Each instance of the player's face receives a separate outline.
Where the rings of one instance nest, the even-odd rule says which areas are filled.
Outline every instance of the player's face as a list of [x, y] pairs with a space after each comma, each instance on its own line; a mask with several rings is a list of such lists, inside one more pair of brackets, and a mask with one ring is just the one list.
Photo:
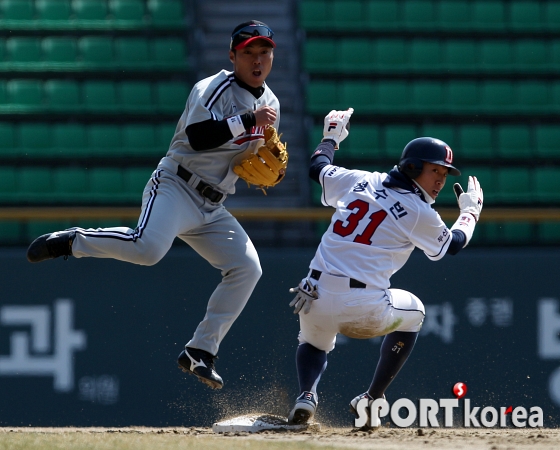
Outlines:
[[234, 52], [230, 50], [230, 60], [233, 64], [233, 69], [236, 76], [245, 83], [254, 88], [262, 86], [265, 80], [271, 71], [273, 59], [273, 48], [264, 44], [264, 40], [258, 39], [247, 46]]
[[424, 162], [422, 172], [415, 180], [434, 200], [443, 188], [445, 184], [448, 173], [448, 168], [444, 166], [427, 162]]

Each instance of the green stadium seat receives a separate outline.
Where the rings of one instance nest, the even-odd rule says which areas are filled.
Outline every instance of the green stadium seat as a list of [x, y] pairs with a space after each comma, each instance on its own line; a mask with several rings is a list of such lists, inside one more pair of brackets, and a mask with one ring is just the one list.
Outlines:
[[114, 67], [114, 54], [112, 38], [101, 36], [86, 36], [79, 39], [78, 44], [79, 51], [81, 58], [81, 65], [85, 68], [92, 68], [99, 69]]
[[4, 158], [9, 157], [18, 156], [18, 148], [16, 144], [16, 126], [18, 126], [13, 123], [7, 122], [0, 122], [0, 157]]
[[2, 180], [2, 183], [0, 183], [0, 201], [4, 202], [8, 202], [12, 203], [20, 201], [19, 188], [18, 184], [19, 176], [15, 167], [3, 165], [0, 168], [0, 176]]
[[53, 190], [54, 198], [59, 202], [69, 202], [86, 200], [88, 196], [89, 190], [88, 169], [77, 167], [60, 167], [53, 170]]
[[151, 82], [137, 81], [122, 81], [119, 86], [119, 106], [121, 111], [129, 113], [146, 113], [153, 110], [152, 87]]
[[442, 140], [450, 146], [454, 150], [457, 142], [455, 126], [453, 125], [442, 124], [432, 123], [422, 125], [420, 133], [422, 137], [430, 137]]
[[500, 158], [509, 159], [524, 159], [528, 161], [532, 157], [534, 144], [534, 141], [531, 136], [531, 131], [529, 126], [517, 124], [511, 125], [506, 124], [497, 127], [497, 154]]
[[540, 222], [539, 225], [538, 234], [540, 243], [560, 243], [560, 222]]
[[554, 103], [550, 83], [539, 81], [533, 81], [521, 82], [516, 83], [516, 101], [518, 110], [528, 114], [547, 114], [552, 112], [559, 106]]
[[547, 42], [549, 42], [549, 63], [548, 70], [551, 72], [556, 72], [560, 71], [560, 39], [551, 39]]
[[158, 148], [156, 141], [156, 130], [154, 125], [146, 124], [129, 124], [122, 127], [123, 147], [123, 152], [125, 155], [136, 156], [148, 156], [157, 155], [162, 156], [167, 149]]
[[186, 25], [185, 21], [184, 2], [181, 0], [148, 0], [147, 5], [152, 24], [158, 28], [166, 28], [183, 27]]
[[[374, 41], [367, 39], [341, 39], [337, 45], [335, 41], [331, 41], [329, 45], [325, 46], [325, 40], [319, 41], [325, 47], [322, 51], [318, 51], [316, 58], [321, 58], [320, 64], [324, 65], [322, 70], [330, 72], [335, 71], [340, 71], [344, 73], [351, 73], [368, 72], [378, 70], [380, 67], [374, 55]], [[329, 58], [328, 52], [332, 51]]]
[[118, 106], [115, 82], [107, 81], [85, 81], [83, 84], [83, 100], [86, 111], [91, 112], [106, 112], [106, 113], [118, 111]]
[[371, 30], [390, 30], [400, 28], [402, 25], [399, 10], [399, 4], [392, 0], [370, 0], [365, 2], [365, 11], [364, 11], [367, 27]]
[[89, 197], [91, 201], [107, 203], [114, 202], [122, 201], [124, 188], [125, 188], [121, 169], [112, 167], [108, 168], [103, 167], [94, 167], [89, 170], [89, 186], [90, 190]]
[[77, 81], [71, 80], [56, 79], [46, 81], [43, 87], [46, 104], [48, 109], [55, 112], [76, 112], [81, 110], [81, 100], [80, 87]]
[[531, 170], [525, 167], [502, 167], [497, 169], [496, 184], [498, 198], [502, 203], [517, 204], [526, 204], [530, 203], [532, 196], [533, 185], [532, 181]]
[[546, 41], [534, 39], [523, 39], [516, 41], [513, 45], [513, 53], [514, 69], [519, 72], [533, 74], [539, 72], [545, 72], [551, 67], [549, 50], [550, 46]]
[[452, 80], [447, 83], [446, 107], [448, 112], [453, 114], [457, 113], [462, 114], [473, 112], [480, 113], [480, 87], [477, 81], [473, 80]]
[[[311, 73], [324, 72], [345, 72], [347, 65], [346, 60], [353, 61], [352, 55], [339, 54], [336, 40], [332, 39], [320, 39], [310, 38], [305, 40], [303, 48], [303, 65], [306, 71]], [[352, 50], [350, 44], [345, 46]], [[364, 59], [362, 54], [362, 60]]]
[[57, 123], [52, 126], [52, 152], [53, 156], [65, 158], [78, 158], [89, 156], [89, 149], [87, 143], [86, 127], [82, 124], [68, 123]]
[[128, 28], [133, 28], [143, 26], [145, 15], [144, 0], [109, 0], [109, 10], [117, 27]]
[[53, 186], [52, 172], [50, 168], [42, 167], [25, 167], [18, 170], [18, 179], [17, 177], [18, 192], [22, 199], [30, 202], [43, 201], [52, 198]]
[[480, 43], [480, 59], [479, 66], [480, 70], [490, 73], [510, 73], [513, 68], [513, 57], [512, 46], [508, 40], [498, 39], [500, 40], [485, 40]]
[[437, 13], [438, 21], [437, 28], [443, 31], [447, 31], [468, 30], [471, 25], [471, 4], [470, 0], [440, 0]]
[[312, 114], [315, 113], [324, 115], [325, 111], [329, 111], [333, 109], [339, 109], [341, 103], [339, 100], [338, 87], [335, 81], [322, 81], [312, 81], [307, 85], [306, 105], [307, 111]]
[[486, 32], [493, 31], [504, 31], [506, 26], [506, 6], [504, 1], [500, 0], [473, 0], [472, 5], [472, 22], [473, 30]]
[[[11, 245], [9, 244], [20, 245], [22, 237], [23, 229], [22, 223], [17, 221], [2, 221], [0, 224], [0, 243], [3, 245]], [[1, 195], [0, 198], [1, 201]]]
[[121, 129], [118, 125], [108, 124], [95, 124], [87, 126], [87, 144], [89, 148], [89, 153], [93, 156], [111, 156], [116, 157], [122, 155], [122, 142]]
[[401, 113], [406, 112], [411, 103], [411, 97], [410, 86], [407, 81], [399, 80], [383, 81], [377, 83], [377, 103], [371, 106], [379, 112], [384, 113]]
[[317, 30], [330, 27], [331, 23], [329, 19], [329, 4], [331, 3], [324, 0], [300, 0], [298, 10], [300, 26], [305, 30]]
[[560, 128], [556, 125], [541, 124], [536, 127], [536, 156], [544, 158], [556, 158], [560, 157]]
[[365, 17], [361, 0], [331, 0], [329, 8], [334, 19], [331, 23], [331, 25], [334, 29], [343, 30], [350, 30], [354, 31], [357, 29], [362, 29], [365, 25]]
[[539, 203], [550, 204], [560, 204], [560, 189], [558, 189], [560, 177], [560, 168], [556, 167], [548, 167], [540, 167], [534, 171], [535, 180], [534, 187], [534, 197]]
[[436, 26], [437, 22], [435, 1], [431, 0], [405, 0], [403, 6], [403, 20], [402, 22], [405, 28], [411, 30], [427, 30], [432, 31]]
[[155, 95], [155, 105], [158, 110], [163, 113], [172, 113], [180, 116], [185, 108], [186, 102], [190, 92], [190, 86], [184, 82], [180, 81], [167, 81], [165, 82], [155, 83], [153, 87]]
[[440, 73], [442, 69], [441, 66], [443, 62], [443, 51], [441, 43], [438, 39], [423, 39], [417, 38], [412, 41], [410, 45], [410, 54], [409, 59], [410, 69], [415, 72], [424, 73]]
[[18, 140], [20, 147], [20, 154], [21, 154], [27, 157], [52, 157], [51, 148], [52, 150], [52, 129], [50, 125], [46, 123], [21, 123], [18, 128]]
[[509, 22], [509, 29], [514, 32], [535, 31], [539, 31], [543, 29], [542, 10], [541, 2], [528, 0], [515, 0], [510, 3]]
[[482, 112], [493, 114], [508, 114], [514, 112], [516, 108], [515, 87], [514, 82], [503, 80], [483, 80], [481, 87], [481, 103], [480, 107]]
[[5, 80], [0, 80], [0, 111], [4, 111], [8, 104], [7, 84]]
[[171, 141], [174, 136], [177, 125], [177, 123], [173, 122], [171, 123], [167, 123], [159, 124], [156, 128], [156, 146], [160, 153], [164, 154], [169, 148]]
[[412, 140], [418, 137], [417, 131], [415, 125], [386, 125], [382, 131], [381, 136], [381, 145], [384, 149], [384, 152], [387, 158], [397, 161], [406, 145]]
[[51, 70], [71, 68], [75, 68], [77, 57], [77, 44], [75, 39], [70, 37], [47, 37], [42, 40], [42, 49], [46, 68]]
[[[57, 25], [63, 28], [68, 26], [68, 21], [72, 13], [71, 0], [35, 0], [35, 5], [42, 27], [49, 27], [50, 22], [55, 22], [51, 25]], [[60, 21], [59, 25], [55, 23]]]
[[[380, 143], [380, 131], [378, 126], [374, 125], [354, 125], [351, 132], [348, 137], [348, 143], [345, 142], [344, 147], [345, 154], [350, 158], [353, 158], [365, 160], [384, 157]], [[322, 133], [322, 126], [319, 131]], [[316, 142], [318, 143], [322, 136]]]
[[548, 31], [554, 32], [558, 32], [560, 29], [560, 1], [550, 0], [543, 3], [544, 10], [543, 14], [544, 22], [544, 29]]
[[136, 38], [127, 37], [123, 38], [117, 38], [114, 42], [116, 65], [122, 68], [142, 68], [149, 67], [151, 63], [149, 44], [147, 40], [143, 38]]
[[126, 196], [128, 201], [141, 201], [143, 191], [150, 178], [153, 171], [153, 167], [133, 167], [124, 169], [123, 174], [124, 193]]
[[174, 38], [160, 38], [151, 40], [151, 61], [154, 68], [165, 69], [171, 69], [175, 68], [180, 69], [185, 69], [187, 66], [187, 53], [184, 39]]
[[106, 1], [92, 0], [73, 0], [72, 7], [73, 5], [73, 11], [76, 17], [76, 21], [81, 24], [80, 28], [85, 28], [92, 27], [95, 23], [99, 27], [107, 22], [108, 10], [108, 6]]
[[[535, 234], [534, 226], [532, 223], [524, 222], [491, 222], [486, 225], [486, 240], [487, 240], [495, 244], [506, 245], [521, 245], [533, 242]], [[477, 234], [475, 230], [475, 235]]]
[[[347, 109], [348, 107], [352, 107], [361, 113], [367, 113], [374, 112], [377, 106], [375, 103], [375, 86], [372, 82], [365, 80], [359, 80], [355, 81], [342, 81], [339, 86], [339, 99], [343, 109]], [[330, 111], [329, 108], [326, 112]]]
[[409, 69], [409, 50], [407, 41], [403, 39], [378, 39], [375, 43], [375, 60], [371, 62], [372, 66], [379, 70], [392, 73], [405, 71]]
[[458, 132], [458, 138], [457, 143], [453, 149], [458, 160], [471, 159], [490, 159], [494, 157], [494, 151], [492, 127], [487, 124], [464, 124], [459, 127]]
[[7, 98], [11, 108], [15, 111], [26, 112], [39, 111], [43, 109], [42, 102], [43, 98], [42, 85], [42, 81], [22, 79], [12, 79], [7, 82]]
[[412, 88], [412, 98], [411, 102], [413, 111], [420, 113], [433, 113], [444, 112], [446, 107], [445, 96], [445, 91], [444, 87], [440, 81], [429, 81], [421, 80], [413, 83]]
[[34, 0], [4, 0], [2, 3], [3, 20], [14, 21], [20, 21], [27, 22], [33, 21], [34, 17]]
[[33, 68], [33, 66], [37, 67], [42, 58], [42, 52], [40, 39], [33, 37], [13, 37], [6, 40], [6, 55], [11, 63], [13, 68]]
[[450, 39], [444, 41], [443, 45], [441, 70], [460, 74], [477, 72], [479, 63], [479, 51], [476, 42], [472, 40], [460, 40]]

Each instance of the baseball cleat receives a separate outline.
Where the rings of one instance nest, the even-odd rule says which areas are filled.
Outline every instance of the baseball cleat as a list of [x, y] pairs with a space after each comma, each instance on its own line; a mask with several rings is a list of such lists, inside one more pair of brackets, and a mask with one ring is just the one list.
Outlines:
[[[352, 399], [349, 405], [352, 413], [358, 418], [359, 416], [357, 409], [357, 405], [360, 400], [364, 398], [368, 398], [368, 406], [366, 410], [368, 414], [368, 423], [359, 429], [364, 430], [368, 430], [373, 428], [369, 425], [370, 421], [370, 409], [371, 405], [374, 400], [367, 391], [363, 393], [359, 395]], [[383, 396], [384, 400], [385, 398], [384, 394]]]
[[28, 261], [34, 263], [63, 256], [65, 260], [72, 254], [72, 246], [75, 236], [75, 230], [66, 230], [45, 234], [35, 239], [30, 245], [27, 251], [27, 257]]
[[223, 380], [214, 369], [214, 360], [216, 357], [205, 351], [200, 349], [185, 347], [178, 357], [179, 368], [184, 372], [191, 374], [197, 377], [199, 381], [207, 385], [213, 389], [221, 389], [223, 386]]
[[288, 422], [294, 424], [302, 425], [306, 424], [313, 419], [315, 412], [317, 408], [318, 401], [317, 394], [308, 391], [304, 391], [297, 399], [294, 407], [290, 413], [288, 417]]

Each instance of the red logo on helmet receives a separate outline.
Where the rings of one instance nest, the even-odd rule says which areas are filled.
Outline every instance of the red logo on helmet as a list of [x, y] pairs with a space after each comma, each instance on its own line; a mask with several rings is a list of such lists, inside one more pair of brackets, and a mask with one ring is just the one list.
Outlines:
[[446, 145], [445, 147], [446, 151], [445, 162], [449, 164], [451, 164], [453, 161], [453, 153], [450, 147]]

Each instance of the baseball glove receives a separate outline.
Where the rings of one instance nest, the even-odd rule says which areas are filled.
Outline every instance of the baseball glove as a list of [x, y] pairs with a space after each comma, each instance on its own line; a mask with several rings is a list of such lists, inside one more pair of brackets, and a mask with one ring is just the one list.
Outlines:
[[287, 144], [281, 142], [276, 130], [273, 126], [268, 126], [264, 132], [265, 144], [258, 148], [257, 152], [251, 155], [233, 168], [234, 173], [244, 180], [250, 185], [252, 184], [258, 186], [266, 196], [265, 188], [272, 187], [279, 183], [285, 176], [288, 160]]

